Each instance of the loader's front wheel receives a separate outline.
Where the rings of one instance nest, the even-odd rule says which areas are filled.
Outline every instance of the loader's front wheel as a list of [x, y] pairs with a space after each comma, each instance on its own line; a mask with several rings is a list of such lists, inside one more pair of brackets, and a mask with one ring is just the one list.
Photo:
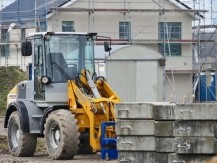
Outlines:
[[17, 156], [24, 157], [33, 156], [35, 152], [37, 141], [37, 136], [23, 131], [22, 130], [20, 127], [20, 122], [19, 115], [17, 111], [16, 111], [12, 113], [9, 119], [7, 128], [8, 128], [7, 134], [8, 138], [8, 143], [9, 149], [11, 153], [13, 156]]
[[77, 152], [78, 148], [79, 140], [79, 135], [80, 135], [78, 130], [77, 121], [74, 116], [70, 111], [61, 109], [51, 112], [46, 120], [44, 133], [45, 137], [45, 142], [47, 150], [52, 159], [72, 159]]

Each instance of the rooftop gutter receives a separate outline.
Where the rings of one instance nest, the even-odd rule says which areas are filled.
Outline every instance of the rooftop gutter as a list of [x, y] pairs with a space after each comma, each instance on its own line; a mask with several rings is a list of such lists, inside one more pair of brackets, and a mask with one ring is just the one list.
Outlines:
[[[187, 9], [192, 10], [192, 8], [187, 5], [179, 0], [168, 0], [178, 7], [182, 9]], [[200, 10], [197, 11], [199, 12], [195, 14], [191, 13], [188, 14], [197, 19], [198, 19], [202, 18], [203, 20], [204, 16], [200, 14]]]

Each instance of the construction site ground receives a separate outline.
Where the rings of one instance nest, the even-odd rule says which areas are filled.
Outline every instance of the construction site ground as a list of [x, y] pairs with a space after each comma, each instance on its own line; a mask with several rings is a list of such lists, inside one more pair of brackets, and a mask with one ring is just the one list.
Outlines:
[[[7, 142], [6, 131], [3, 124], [4, 122], [4, 117], [0, 117], [0, 163], [42, 163], [59, 163], [57, 162], [66, 163], [100, 163], [109, 162], [100, 159], [100, 154], [82, 155], [76, 155], [74, 159], [72, 160], [52, 160], [48, 155], [44, 146], [42, 137], [38, 141], [38, 143], [37, 148], [34, 157], [13, 157], [9, 152], [7, 146]], [[118, 163], [118, 161], [116, 160], [110, 160], [109, 163]]]

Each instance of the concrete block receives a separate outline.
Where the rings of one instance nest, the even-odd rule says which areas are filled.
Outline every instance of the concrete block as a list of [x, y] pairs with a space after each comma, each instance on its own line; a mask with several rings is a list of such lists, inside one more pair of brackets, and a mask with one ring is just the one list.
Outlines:
[[174, 109], [176, 106], [177, 105], [154, 105], [153, 108], [154, 120], [175, 120], [175, 116]]
[[153, 120], [122, 120], [118, 119], [116, 123], [116, 134], [119, 135], [142, 135], [140, 136], [149, 135], [154, 135], [155, 133], [155, 121]]
[[175, 138], [156, 138], [156, 152], [162, 152], [171, 153], [175, 151], [175, 147], [176, 141], [175, 143]]
[[175, 140], [175, 153], [180, 154], [214, 154], [216, 153], [216, 149], [215, 149], [217, 142], [215, 138], [209, 137], [176, 137]]
[[215, 103], [200, 104], [202, 103], [198, 104], [186, 104], [168, 105], [155, 105], [153, 106], [154, 110], [154, 119], [157, 120], [216, 120], [217, 118], [217, 104]]
[[176, 121], [155, 121], [155, 136], [160, 137], [173, 137], [174, 135], [174, 122]]
[[156, 138], [155, 142], [156, 144], [156, 152], [166, 152], [180, 154], [215, 154], [216, 152], [216, 146], [217, 142], [215, 138], [211, 137], [175, 137], [173, 138]]
[[169, 153], [168, 159], [168, 163], [191, 163], [191, 162], [193, 163], [195, 161], [197, 163], [204, 163], [204, 161], [206, 161], [210, 159], [213, 155], [178, 155], [174, 153], [170, 154]]
[[170, 154], [164, 153], [148, 152], [134, 152], [130, 151], [126, 152], [120, 151], [118, 154], [118, 159], [120, 163], [167, 163], [168, 161], [168, 155]]
[[156, 156], [155, 152], [134, 152], [130, 151], [126, 152], [120, 151], [118, 153], [118, 159], [120, 163], [155, 163], [155, 160]]
[[118, 119], [144, 119], [165, 120], [216, 120], [217, 118], [217, 103], [210, 103], [190, 104], [179, 104], [159, 103], [118, 103], [120, 104], [115, 104], [116, 115]]
[[117, 141], [117, 149], [120, 151], [155, 151], [156, 147], [155, 137], [153, 136], [118, 136]]
[[115, 104], [115, 113], [117, 117], [117, 119], [153, 119], [153, 105], [149, 103], [118, 103], [120, 104]]
[[181, 121], [155, 121], [155, 136], [160, 137], [170, 137], [177, 136], [175, 137], [189, 136], [193, 136], [212, 137], [216, 137], [216, 123], [217, 125], [216, 121], [189, 121], [183, 120]]
[[190, 136], [207, 137], [215, 137], [216, 133], [216, 121], [175, 121], [174, 124], [174, 136], [179, 137], [186, 136]]
[[199, 104], [189, 104], [177, 105], [174, 111], [176, 116], [176, 119], [193, 120], [216, 120], [217, 118], [217, 104], [215, 103], [201, 103]]

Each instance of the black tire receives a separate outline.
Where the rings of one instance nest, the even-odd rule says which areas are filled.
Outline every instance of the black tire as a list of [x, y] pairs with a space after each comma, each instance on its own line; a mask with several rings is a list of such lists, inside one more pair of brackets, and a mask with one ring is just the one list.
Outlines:
[[48, 153], [52, 159], [72, 159], [76, 154], [78, 149], [79, 139], [80, 134], [78, 130], [77, 121], [72, 113], [68, 110], [65, 110], [62, 109], [51, 112], [48, 116], [48, 117], [44, 126], [45, 130], [44, 131], [45, 139], [45, 143]]
[[86, 132], [80, 133], [80, 142], [78, 152], [78, 154], [96, 154], [96, 152], [93, 152], [93, 148], [91, 147], [90, 142], [89, 132], [88, 131], [84, 131]]
[[7, 129], [8, 127], [7, 135], [8, 139], [8, 143], [9, 149], [12, 155], [14, 156], [25, 157], [29, 157], [34, 155], [37, 143], [37, 136], [23, 131], [20, 128], [20, 122], [19, 115], [17, 111], [16, 111], [12, 113], [9, 119]]

